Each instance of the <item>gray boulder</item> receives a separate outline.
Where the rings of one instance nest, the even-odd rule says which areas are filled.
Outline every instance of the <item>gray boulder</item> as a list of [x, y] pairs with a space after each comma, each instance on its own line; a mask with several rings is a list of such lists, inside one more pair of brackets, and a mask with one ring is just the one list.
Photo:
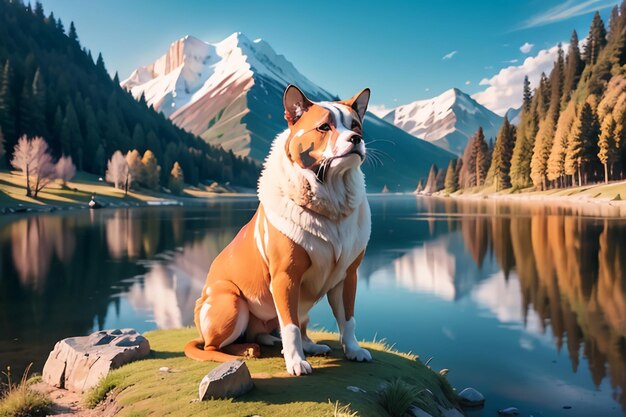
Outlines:
[[469, 407], [479, 407], [483, 405], [485, 401], [485, 397], [478, 391], [472, 387], [468, 387], [461, 391], [458, 395], [459, 401], [462, 406]]
[[199, 398], [201, 401], [205, 400], [223, 398], [235, 398], [245, 394], [251, 390], [254, 386], [251, 376], [246, 364], [241, 360], [238, 359], [221, 364], [205, 375], [199, 385]]
[[108, 374], [110, 370], [115, 369], [129, 362], [147, 357], [150, 352], [149, 341], [133, 329], [115, 329], [95, 332], [88, 336], [70, 337], [57, 342], [53, 350], [50, 354], [44, 366], [42, 378], [47, 384], [75, 392], [83, 392], [97, 385], [100, 380]]

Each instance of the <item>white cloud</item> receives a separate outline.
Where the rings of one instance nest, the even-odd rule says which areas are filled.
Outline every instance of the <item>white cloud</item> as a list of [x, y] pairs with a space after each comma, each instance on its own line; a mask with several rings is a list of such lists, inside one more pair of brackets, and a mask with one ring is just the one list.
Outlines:
[[525, 29], [533, 27], [541, 26], [569, 19], [578, 16], [608, 8], [618, 3], [618, 1], [612, 0], [585, 0], [581, 2], [580, 0], [568, 0], [560, 4], [530, 18], [521, 24], [517, 29]]
[[467, 80], [466, 82], [465, 80], [465, 85], [470, 85], [471, 83], [471, 81]]
[[377, 116], [382, 118], [384, 116], [391, 111], [391, 108], [386, 107], [384, 104], [379, 105], [375, 104], [370, 104], [368, 107], [368, 111], [369, 111]]
[[[557, 56], [557, 46], [551, 47], [553, 48], [541, 50], [534, 56], [527, 57], [521, 65], [512, 65], [502, 69], [496, 74], [490, 78], [483, 78], [478, 85], [487, 86], [484, 90], [472, 95], [473, 98], [483, 105], [500, 115], [504, 115], [507, 110], [512, 107], [517, 108], [521, 106], [523, 83], [524, 76], [528, 76], [531, 84], [531, 88], [535, 88], [542, 72], [548, 74], [552, 68]], [[567, 50], [567, 45], [563, 45], [564, 50]]]
[[459, 51], [456, 50], [452, 51], [442, 57], [442, 60], [448, 60], [455, 56], [458, 52]]
[[533, 49], [534, 46], [535, 45], [528, 42], [526, 42], [519, 48], [522, 53], [527, 54]]
[[502, 61], [503, 63], [512, 64], [518, 63], [520, 61], [517, 59], [510, 59], [512, 60]]
[[428, 88], [425, 88], [425, 91], [428, 92], [430, 91], [430, 88], [426, 87]]

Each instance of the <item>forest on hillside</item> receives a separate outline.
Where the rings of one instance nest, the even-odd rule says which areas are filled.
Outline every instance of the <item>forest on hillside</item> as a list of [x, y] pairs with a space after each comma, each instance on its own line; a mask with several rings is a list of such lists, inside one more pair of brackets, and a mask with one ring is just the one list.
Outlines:
[[474, 187], [494, 187], [496, 191], [512, 188], [518, 190], [531, 187], [538, 190], [575, 186], [623, 179], [626, 173], [626, 2], [612, 8], [608, 28], [597, 11], [593, 17], [588, 35], [581, 43], [575, 30], [572, 34], [566, 51], [559, 43], [557, 51], [557, 58], [550, 73], [541, 75], [538, 85], [532, 89], [527, 76], [524, 81], [521, 114], [516, 127], [506, 117], [493, 144], [488, 144], [481, 127], [470, 139], [462, 157], [451, 161], [447, 169], [432, 167], [428, 179], [418, 185], [418, 192], [430, 193], [446, 189], [447, 193]]
[[213, 180], [223, 183], [229, 182], [254, 188], [259, 172], [259, 166], [252, 161], [210, 145], [172, 124], [168, 119], [147, 105], [144, 99], [136, 100], [120, 87], [117, 73], [111, 80], [101, 54], [94, 60], [90, 51], [81, 44], [73, 21], [66, 29], [63, 22], [51, 12], [47, 16], [39, 1], [32, 7], [19, 1], [0, 0], [0, 167], [7, 167], [12, 158], [14, 147], [22, 135], [44, 137], [54, 158], [69, 156], [79, 170], [103, 176], [109, 159], [118, 150], [124, 153], [135, 150], [143, 154], [150, 149], [160, 166], [160, 184], [166, 186], [176, 161], [182, 169], [186, 183], [195, 184]]

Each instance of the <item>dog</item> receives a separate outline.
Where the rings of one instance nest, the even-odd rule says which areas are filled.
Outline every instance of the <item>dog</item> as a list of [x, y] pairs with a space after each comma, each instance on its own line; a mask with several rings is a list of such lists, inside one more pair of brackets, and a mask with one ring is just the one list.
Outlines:
[[[364, 255], [371, 231], [371, 214], [365, 191], [365, 179], [360, 167], [366, 156], [362, 125], [370, 96], [370, 89], [365, 89], [348, 100], [333, 102], [313, 102], [297, 87], [289, 84], [284, 93], [283, 101], [288, 128], [274, 139], [258, 183], [259, 206], [253, 217], [212, 263], [202, 293], [195, 305], [195, 323], [201, 337], [186, 344], [184, 351], [187, 357], [197, 360], [228, 361], [241, 356], [260, 356], [260, 345], [273, 345], [282, 341], [283, 351], [287, 372], [292, 375], [309, 374], [313, 371], [304, 354], [325, 355], [331, 350], [329, 346], [315, 343], [307, 336], [308, 312], [318, 300], [326, 296], [338, 324], [340, 340], [345, 355], [349, 360], [371, 361], [371, 353], [359, 346], [355, 334], [354, 308], [357, 283], [357, 269]], [[279, 328], [281, 338], [272, 335]]]

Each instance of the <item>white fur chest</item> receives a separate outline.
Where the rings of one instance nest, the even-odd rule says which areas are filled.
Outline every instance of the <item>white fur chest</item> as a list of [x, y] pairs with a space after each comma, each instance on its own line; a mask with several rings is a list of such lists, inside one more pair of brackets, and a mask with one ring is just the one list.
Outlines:
[[[301, 309], [308, 311], [311, 305], [344, 279], [348, 268], [366, 247], [371, 231], [371, 218], [369, 205], [366, 198], [363, 174], [358, 167], [347, 171], [330, 174], [324, 184], [318, 183], [313, 172], [294, 165], [284, 153], [284, 144], [290, 132], [286, 131], [275, 139], [259, 182], [259, 199], [263, 207], [268, 222], [286, 236], [306, 250], [313, 263], [303, 278], [301, 300], [310, 306], [301, 305]], [[341, 214], [337, 216], [328, 216], [300, 205], [295, 202], [302, 193], [309, 193], [316, 208], [321, 207], [324, 212]]]

